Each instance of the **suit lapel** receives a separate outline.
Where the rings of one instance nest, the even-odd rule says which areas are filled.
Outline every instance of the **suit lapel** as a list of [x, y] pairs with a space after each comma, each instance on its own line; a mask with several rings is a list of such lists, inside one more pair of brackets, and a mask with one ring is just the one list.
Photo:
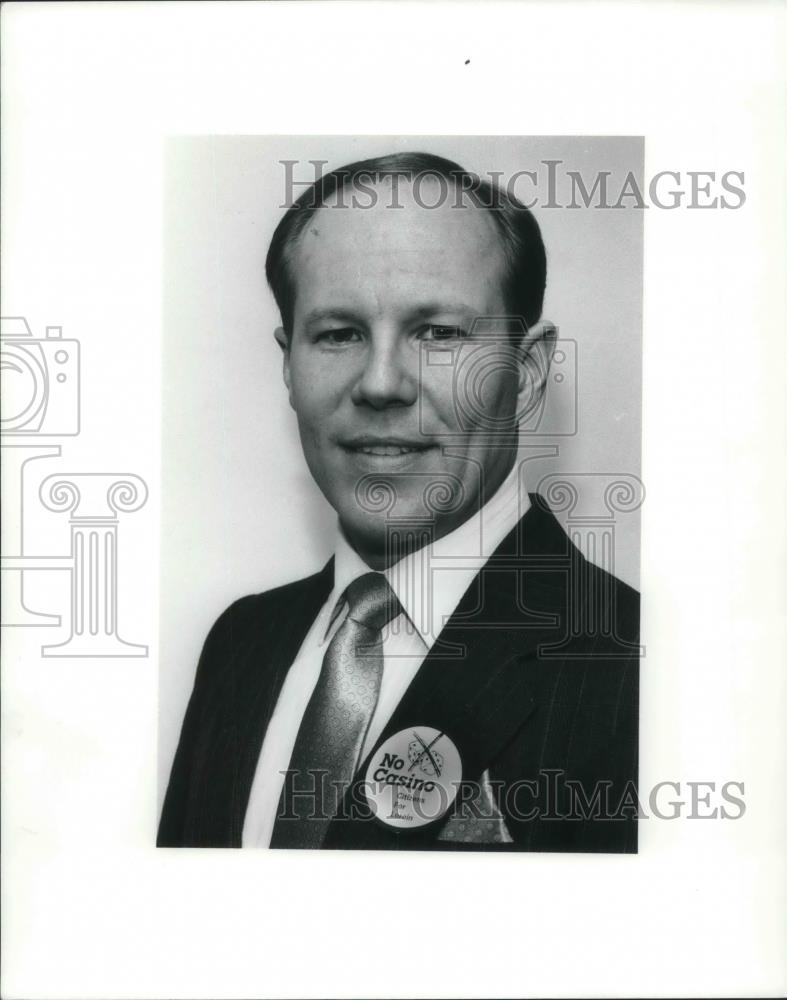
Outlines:
[[[259, 708], [266, 708], [269, 718], [278, 699], [286, 675], [297, 655], [308, 632], [328, 597], [333, 585], [333, 559], [331, 559], [319, 574], [312, 578], [282, 611], [282, 617], [277, 624], [275, 644], [265, 653], [271, 681], [267, 686]], [[267, 719], [260, 732], [264, 733], [267, 726]]]

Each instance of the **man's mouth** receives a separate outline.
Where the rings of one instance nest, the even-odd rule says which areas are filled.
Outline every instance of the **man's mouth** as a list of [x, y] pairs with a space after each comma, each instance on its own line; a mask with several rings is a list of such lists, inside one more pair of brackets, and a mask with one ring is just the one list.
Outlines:
[[388, 439], [364, 438], [359, 438], [340, 442], [343, 448], [349, 451], [372, 456], [395, 457], [423, 452], [434, 446], [420, 442], [392, 438]]
[[386, 445], [377, 445], [373, 446], [362, 446], [352, 449], [364, 454], [386, 456], [395, 456], [413, 453], [424, 449], [406, 446]]

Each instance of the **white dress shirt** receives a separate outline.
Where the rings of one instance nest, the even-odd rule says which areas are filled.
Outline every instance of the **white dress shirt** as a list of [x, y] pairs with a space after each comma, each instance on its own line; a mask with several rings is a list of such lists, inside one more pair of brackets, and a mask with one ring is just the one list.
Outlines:
[[[369, 754], [439, 634], [480, 569], [530, 506], [528, 495], [518, 487], [519, 462], [515, 464], [504, 483], [482, 509], [448, 535], [412, 553], [384, 572], [404, 611], [383, 629], [383, 671], [378, 701], [366, 735], [359, 763]], [[351, 582], [371, 570], [338, 530], [336, 547], [333, 590], [312, 624], [285, 679], [265, 736], [250, 794], [242, 836], [243, 847], [269, 847], [284, 778], [304, 713], [318, 679], [327, 647], [346, 616], [346, 603], [337, 615], [336, 605]]]

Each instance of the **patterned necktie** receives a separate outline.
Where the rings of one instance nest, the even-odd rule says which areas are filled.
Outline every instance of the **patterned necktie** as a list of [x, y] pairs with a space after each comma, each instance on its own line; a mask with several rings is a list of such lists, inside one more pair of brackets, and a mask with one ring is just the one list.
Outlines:
[[344, 595], [348, 608], [347, 617], [331, 641], [324, 657], [320, 675], [300, 725], [278, 809], [270, 846], [278, 848], [319, 848], [346, 789], [354, 777], [367, 731], [378, 700], [383, 669], [382, 628], [402, 611], [384, 575], [370, 572], [351, 583]]

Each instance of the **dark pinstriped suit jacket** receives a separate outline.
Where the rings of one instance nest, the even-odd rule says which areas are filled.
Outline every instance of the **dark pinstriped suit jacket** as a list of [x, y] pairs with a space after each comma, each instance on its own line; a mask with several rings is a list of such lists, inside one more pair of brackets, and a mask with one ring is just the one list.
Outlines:
[[[378, 745], [406, 727], [431, 726], [446, 732], [460, 750], [464, 780], [476, 782], [486, 773], [511, 843], [460, 844], [446, 840], [443, 819], [419, 830], [396, 831], [365, 814], [332, 822], [325, 848], [408, 849], [494, 849], [501, 850], [635, 852], [638, 727], [638, 650], [639, 596], [634, 590], [583, 559], [538, 494], [531, 494], [531, 507], [475, 578], [381, 734]], [[308, 630], [333, 587], [333, 567], [330, 561], [323, 571], [307, 579], [237, 601], [220, 616], [205, 641], [172, 770], [159, 830], [158, 846], [240, 846], [245, 812], [263, 738], [284, 679]], [[352, 801], [359, 802], [358, 789], [350, 789]]]

